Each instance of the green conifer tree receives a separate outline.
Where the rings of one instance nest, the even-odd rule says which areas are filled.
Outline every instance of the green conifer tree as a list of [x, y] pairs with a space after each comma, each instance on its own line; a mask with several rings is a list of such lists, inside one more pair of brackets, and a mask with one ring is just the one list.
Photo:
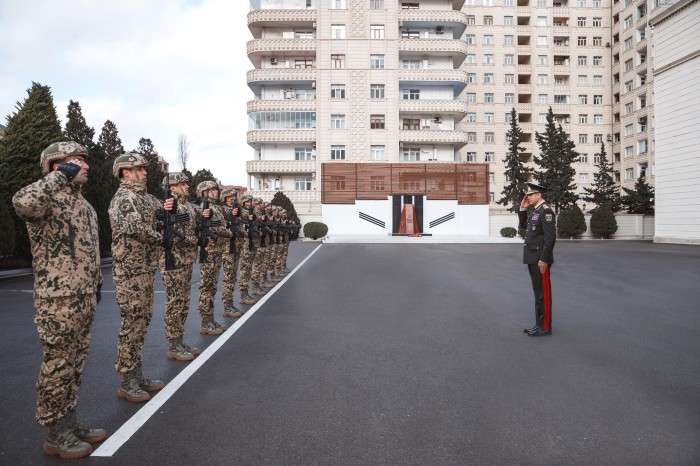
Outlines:
[[536, 138], [539, 148], [540, 154], [533, 159], [540, 169], [534, 173], [535, 180], [547, 189], [546, 198], [556, 214], [562, 209], [575, 203], [579, 197], [575, 194], [576, 186], [574, 182], [575, 172], [573, 165], [578, 159], [579, 155], [575, 150], [575, 144], [569, 139], [569, 135], [563, 130], [561, 125], [556, 126], [553, 112], [550, 106], [547, 116], [547, 122], [543, 133], [536, 132]]
[[15, 247], [15, 225], [11, 213], [10, 207], [6, 201], [0, 201], [0, 257], [8, 256], [14, 253]]
[[28, 234], [24, 221], [20, 221], [11, 205], [11, 197], [21, 188], [43, 177], [40, 166], [40, 155], [42, 150], [52, 143], [62, 140], [61, 126], [54, 106], [53, 97], [49, 87], [33, 82], [31, 88], [26, 91], [28, 95], [24, 102], [16, 104], [16, 111], [7, 117], [7, 126], [0, 148], [0, 199], [10, 210], [15, 228], [15, 255], [26, 258], [31, 256]]
[[526, 184], [532, 172], [532, 169], [524, 165], [521, 159], [521, 154], [526, 150], [525, 147], [520, 145], [523, 132], [517, 122], [517, 114], [515, 108], [511, 108], [511, 117], [510, 128], [507, 133], [507, 137], [509, 140], [509, 149], [504, 160], [506, 181], [508, 180], [504, 186], [502, 193], [503, 197], [496, 202], [508, 207], [508, 211], [515, 212], [519, 210], [522, 199], [526, 190]]
[[101, 187], [101, 193], [105, 208], [97, 211], [98, 219], [100, 227], [100, 248], [102, 256], [108, 256], [111, 252], [112, 233], [109, 219], [108, 210], [111, 200], [119, 186], [119, 181], [113, 174], [112, 169], [114, 161], [117, 157], [125, 152], [121, 139], [119, 137], [116, 125], [111, 121], [107, 119], [102, 128], [95, 150], [99, 152], [99, 156], [96, 156], [102, 164], [102, 168], [99, 174], [99, 179], [92, 175], [88, 184], [93, 182], [99, 187]]
[[147, 192], [161, 199], [163, 194], [162, 185], [162, 181], [165, 175], [161, 167], [158, 154], [153, 145], [152, 140], [145, 138], [141, 138], [139, 141], [139, 146], [136, 151], [144, 156], [148, 160], [148, 165], [146, 168], [148, 174], [147, 179]]
[[599, 207], [607, 206], [613, 213], [620, 210], [621, 204], [619, 192], [613, 177], [613, 167], [612, 163], [608, 161], [604, 143], [601, 143], [601, 152], [595, 155], [600, 159], [595, 165], [598, 171], [594, 176], [594, 181], [591, 188], [583, 188], [586, 195], [581, 198], [588, 202], [592, 202]]
[[633, 214], [654, 215], [655, 210], [654, 203], [654, 188], [647, 183], [644, 176], [640, 176], [635, 183], [634, 189], [622, 188], [626, 195], [623, 195], [621, 201], [629, 213]]

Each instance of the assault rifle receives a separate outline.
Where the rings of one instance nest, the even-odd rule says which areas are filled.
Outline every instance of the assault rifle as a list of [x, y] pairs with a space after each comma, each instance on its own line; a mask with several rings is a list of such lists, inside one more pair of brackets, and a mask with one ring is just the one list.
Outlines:
[[[177, 268], [174, 255], [172, 251], [173, 247], [174, 235], [184, 241], [186, 237], [183, 233], [176, 228], [176, 224], [189, 221], [189, 215], [186, 213], [177, 214], [177, 199], [174, 199], [172, 210], [168, 211], [161, 209], [157, 211], [156, 215], [159, 222], [156, 229], [162, 233], [163, 239], [162, 245], [165, 250], [165, 270], [173, 270]], [[168, 174], [166, 174], [163, 184], [163, 200], [164, 202], [171, 198], [171, 193], [168, 180]]]
[[[208, 219], [201, 215], [198, 219], [197, 225], [198, 229], [198, 244], [200, 248], [199, 255], [199, 263], [207, 263], [208, 257], [208, 253], [206, 249], [210, 239], [217, 240], [218, 236], [210, 230], [213, 228], [222, 226], [221, 222], [217, 220], [212, 220], [210, 215]], [[204, 196], [202, 204], [202, 210], [206, 210], [210, 208], [209, 203], [208, 191], [204, 191]]]
[[[229, 216], [228, 221], [226, 227], [231, 231], [232, 235], [230, 239], [229, 250], [229, 254], [237, 254], [236, 245], [236, 239], [239, 237], [243, 237], [246, 235], [239, 229], [239, 225], [247, 223], [240, 216], [240, 208], [237, 202], [234, 200], [232, 207], [232, 211]], [[238, 214], [234, 216], [233, 211], [238, 208]]]

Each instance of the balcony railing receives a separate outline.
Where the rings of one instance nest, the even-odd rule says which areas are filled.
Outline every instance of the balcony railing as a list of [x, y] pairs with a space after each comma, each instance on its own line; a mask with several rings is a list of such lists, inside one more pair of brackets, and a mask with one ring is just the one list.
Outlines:
[[316, 128], [312, 129], [289, 129], [267, 130], [249, 130], [246, 135], [247, 137], [247, 143], [252, 146], [257, 146], [263, 143], [288, 142], [312, 142], [316, 140]]
[[293, 174], [312, 173], [316, 172], [317, 167], [316, 160], [253, 160], [246, 162], [246, 170], [248, 174], [265, 173]]
[[405, 26], [409, 26], [415, 24], [427, 23], [444, 25], [452, 30], [449, 35], [447, 30], [444, 33], [448, 39], [450, 37], [457, 39], [462, 35], [467, 25], [467, 16], [465, 12], [449, 10], [399, 9], [399, 21]]
[[256, 69], [248, 71], [246, 75], [248, 84], [260, 82], [274, 82], [297, 81], [316, 81], [316, 69], [312, 68], [294, 69], [296, 68], [268, 68], [266, 69]]
[[[315, 202], [320, 204], [321, 199], [320, 196], [320, 190], [287, 190], [285, 185], [282, 189], [285, 195], [295, 204], [301, 202], [305, 203], [307, 202], [311, 203]], [[250, 190], [245, 193], [255, 197], [259, 197], [266, 201], [270, 201], [279, 190]]]
[[254, 39], [247, 42], [247, 52], [249, 56], [256, 53], [264, 53], [268, 54], [280, 52], [293, 52], [298, 53], [306, 51], [309, 52], [315, 52], [317, 47], [315, 39], [290, 39], [276, 38], [274, 39]]
[[258, 38], [262, 28], [274, 24], [280, 25], [283, 24], [292, 27], [307, 26], [310, 30], [313, 26], [313, 22], [317, 21], [317, 9], [264, 9], [262, 10], [255, 10], [248, 13], [247, 19], [249, 28], [254, 37]]
[[458, 148], [467, 144], [468, 140], [467, 133], [463, 131], [451, 130], [399, 130], [399, 141], [406, 143], [435, 143], [452, 144]]
[[409, 113], [429, 113], [433, 114], [448, 113], [457, 114], [461, 120], [467, 112], [467, 104], [465, 101], [453, 100], [434, 100], [399, 100], [399, 111]]
[[464, 41], [449, 39], [401, 39], [399, 42], [399, 51], [400, 55], [411, 56], [411, 55], [422, 56], [426, 55], [443, 56], [450, 56], [453, 60], [453, 68], [459, 68], [466, 57], [467, 51], [467, 45]]
[[263, 111], [315, 111], [316, 101], [314, 100], [292, 99], [286, 99], [282, 100], [253, 100], [247, 102], [247, 113]]

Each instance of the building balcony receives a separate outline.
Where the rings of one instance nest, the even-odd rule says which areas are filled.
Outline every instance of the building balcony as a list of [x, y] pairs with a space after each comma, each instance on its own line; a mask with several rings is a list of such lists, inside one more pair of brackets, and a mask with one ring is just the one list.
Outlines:
[[562, 74], [569, 75], [571, 71], [571, 69], [570, 65], [554, 65], [553, 69], [556, 74]]
[[263, 9], [249, 12], [247, 17], [249, 30], [250, 30], [254, 38], [261, 38], [262, 29], [266, 27], [283, 25], [290, 28], [290, 30], [301, 29], [311, 30], [315, 28], [314, 24], [317, 20], [317, 9]]
[[453, 10], [457, 10], [457, 11], [461, 10], [464, 5], [465, 1], [466, 0], [452, 0], [452, 6]]
[[279, 55], [287, 55], [291, 52], [296, 56], [304, 56], [315, 57], [317, 46], [317, 39], [288, 39], [276, 38], [274, 39], [254, 39], [247, 42], [247, 54], [250, 60], [256, 68], [260, 68], [263, 57], [269, 57], [273, 58]]
[[247, 102], [247, 113], [266, 111], [314, 111], [316, 106], [316, 100], [290, 99], [278, 100], [253, 100]]
[[455, 146], [455, 148], [460, 148], [467, 144], [467, 132], [454, 130], [399, 130], [399, 139], [400, 143], [451, 144]]
[[316, 128], [312, 129], [286, 129], [264, 130], [249, 130], [246, 134], [248, 144], [254, 148], [259, 148], [261, 144], [268, 143], [291, 143], [296, 142], [313, 143], [316, 139]]
[[[320, 194], [321, 194], [320, 190], [288, 190], [283, 188], [284, 193], [295, 206], [299, 203], [316, 203], [320, 204], [321, 199]], [[279, 190], [249, 190], [245, 193], [255, 197], [259, 197], [266, 201], [272, 200], [274, 196]], [[297, 208], [297, 213], [300, 213]]]
[[449, 114], [457, 121], [463, 119], [467, 112], [467, 104], [465, 101], [453, 100], [399, 100], [399, 113], [425, 113], [437, 115], [442, 115]]
[[530, 15], [532, 11], [532, 8], [528, 6], [517, 6], [516, 9], [516, 13], [519, 15]]
[[640, 41], [635, 44], [635, 49], [638, 51], [642, 50], [647, 48], [647, 40], [646, 38]]
[[643, 74], [647, 72], [647, 66], [648, 62], [645, 62], [640, 64], [635, 67], [635, 72], [638, 74]]
[[267, 69], [256, 69], [248, 71], [246, 76], [248, 86], [255, 94], [259, 94], [261, 85], [277, 83], [284, 83], [290, 87], [302, 87], [316, 81], [316, 69], [310, 68], [301, 69], [287, 68], [269, 68]]
[[316, 172], [317, 167], [316, 160], [254, 160], [246, 162], [246, 169], [247, 173], [255, 175], [264, 173], [267, 174], [271, 173], [288, 174], [306, 174]]
[[460, 40], [446, 39], [401, 39], [399, 42], [399, 52], [400, 58], [406, 58], [413, 57], [421, 59], [427, 55], [452, 57], [453, 67], [456, 69], [460, 67], [466, 57], [467, 51], [467, 46], [466, 42]]
[[553, 33], [558, 34], [568, 35], [570, 32], [569, 26], [553, 26]]
[[527, 64], [518, 64], [517, 66], [517, 70], [519, 74], [529, 74], [533, 71], [531, 65]]
[[567, 43], [566, 45], [554, 45], [553, 47], [553, 51], [556, 55], [558, 53], [569, 54], [570, 52], [570, 47]]
[[559, 15], [568, 16], [570, 12], [569, 8], [567, 7], [554, 7], [553, 10], [553, 14], [555, 15]]
[[[399, 18], [400, 24], [405, 27], [427, 27], [432, 29], [442, 26], [452, 29], [451, 37], [454, 39], [459, 39], [466, 29], [467, 24], [467, 14], [461, 11], [445, 10], [435, 10], [399, 9]], [[450, 35], [445, 36], [450, 38]]]
[[432, 82], [436, 83], [453, 85], [455, 97], [463, 91], [467, 84], [467, 73], [460, 70], [446, 69], [437, 69], [424, 68], [420, 69], [399, 69], [399, 80], [401, 86], [419, 85]]

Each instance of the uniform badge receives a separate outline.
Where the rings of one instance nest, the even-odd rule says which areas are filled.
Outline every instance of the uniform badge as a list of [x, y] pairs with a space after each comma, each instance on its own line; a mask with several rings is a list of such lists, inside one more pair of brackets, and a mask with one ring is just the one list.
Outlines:
[[549, 213], [546, 213], [545, 216], [545, 221], [550, 222], [550, 224], [553, 220], [553, 214]]
[[535, 214], [532, 216], [532, 220], [535, 221], [539, 220], [540, 215], [539, 214]]
[[124, 202], [120, 203], [119, 208], [122, 213], [128, 213], [132, 211], [133, 211], [133, 207], [131, 203], [128, 201], [122, 201]]

